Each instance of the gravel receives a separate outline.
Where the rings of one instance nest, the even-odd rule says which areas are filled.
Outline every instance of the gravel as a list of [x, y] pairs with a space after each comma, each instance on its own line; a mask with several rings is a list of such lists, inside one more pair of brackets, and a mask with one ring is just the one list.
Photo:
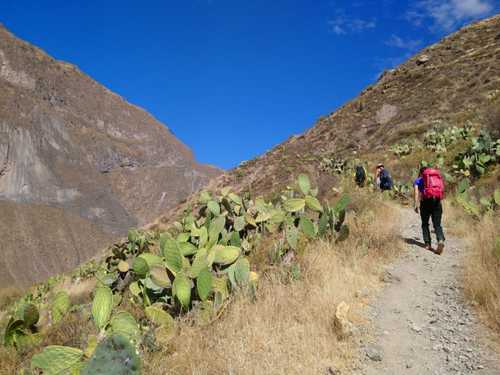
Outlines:
[[500, 375], [500, 356], [490, 348], [485, 338], [488, 333], [479, 322], [472, 308], [465, 302], [460, 278], [464, 249], [462, 242], [448, 233], [447, 248], [442, 256], [435, 255], [414, 244], [415, 240], [420, 242], [419, 217], [410, 210], [402, 210], [402, 236], [408, 240], [408, 251], [380, 277], [385, 284], [385, 288], [377, 299], [366, 312], [366, 316], [371, 322], [372, 343], [364, 345], [362, 359], [355, 374], [370, 375], [398, 375], [402, 374], [415, 375], [458, 375], [463, 374]]

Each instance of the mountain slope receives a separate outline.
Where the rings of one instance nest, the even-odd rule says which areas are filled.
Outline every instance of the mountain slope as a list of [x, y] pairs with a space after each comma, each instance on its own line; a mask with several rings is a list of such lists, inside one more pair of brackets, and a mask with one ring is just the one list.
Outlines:
[[108, 242], [123, 234], [131, 226], [147, 223], [203, 185], [220, 171], [215, 168], [198, 164], [189, 149], [183, 144], [164, 126], [143, 110], [128, 103], [78, 70], [75, 66], [55, 60], [36, 47], [18, 39], [4, 28], [0, 26], [0, 203], [2, 210], [0, 217], [0, 232], [6, 235], [8, 240], [0, 243], [0, 265], [9, 272], [1, 273], [0, 286], [14, 282], [26, 285], [71, 268], [93, 255]]
[[320, 174], [318, 166], [323, 157], [355, 158], [361, 156], [374, 162], [383, 158], [385, 147], [412, 137], [417, 137], [436, 125], [444, 127], [464, 123], [468, 120], [478, 127], [488, 126], [493, 130], [500, 130], [500, 14], [466, 27], [423, 50], [395, 69], [384, 73], [376, 83], [365, 89], [362, 93], [335, 112], [321, 118], [312, 128], [302, 135], [293, 137], [260, 157], [243, 164], [220, 179], [219, 185], [231, 185], [240, 189], [248, 189], [255, 193], [268, 193], [287, 183], [300, 171], [315, 175], [320, 181], [332, 177]]

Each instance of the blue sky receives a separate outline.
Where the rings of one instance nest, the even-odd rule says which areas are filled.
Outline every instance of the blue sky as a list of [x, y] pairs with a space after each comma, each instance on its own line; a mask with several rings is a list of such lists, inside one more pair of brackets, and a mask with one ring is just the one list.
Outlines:
[[165, 124], [192, 149], [199, 161], [229, 168], [264, 152], [294, 134], [300, 133], [312, 126], [318, 117], [331, 112], [356, 95], [385, 69], [400, 63], [423, 47], [432, 43], [471, 20], [485, 17], [500, 12], [499, 0], [430, 0], [408, 1], [391, 0], [357, 1], [259, 0], [249, 1], [231, 0], [71, 1], [1, 0], [0, 5], [0, 21], [18, 36], [42, 48], [55, 57], [75, 64], [92, 77], [131, 102], [144, 108]]

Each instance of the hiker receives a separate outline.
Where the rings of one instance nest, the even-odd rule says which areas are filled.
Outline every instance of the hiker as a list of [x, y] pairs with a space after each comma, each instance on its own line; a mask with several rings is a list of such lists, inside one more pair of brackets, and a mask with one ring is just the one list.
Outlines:
[[[422, 167], [419, 172], [419, 176], [414, 183], [414, 205], [416, 213], [420, 213], [422, 225], [423, 238], [426, 249], [435, 253], [441, 255], [444, 249], [445, 238], [441, 224], [442, 216], [442, 204], [441, 202], [444, 197], [444, 181], [439, 170], [428, 167]], [[432, 242], [429, 227], [429, 220], [431, 217], [438, 243], [436, 251], [432, 247]]]
[[383, 191], [392, 189], [393, 185], [392, 179], [388, 170], [385, 169], [384, 165], [380, 163], [381, 164], [377, 164], [375, 177], [376, 185]]
[[363, 166], [362, 165], [358, 165], [355, 169], [355, 181], [358, 187], [363, 187], [365, 183], [366, 179], [366, 172]]

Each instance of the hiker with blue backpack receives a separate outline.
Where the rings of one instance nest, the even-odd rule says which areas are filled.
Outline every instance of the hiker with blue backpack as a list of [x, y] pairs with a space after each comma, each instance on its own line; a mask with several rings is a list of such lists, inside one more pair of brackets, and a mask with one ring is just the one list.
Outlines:
[[392, 179], [388, 170], [386, 169], [385, 168], [383, 164], [378, 164], [376, 170], [375, 178], [376, 184], [376, 186], [380, 188], [383, 191], [390, 190], [393, 188], [393, 184]]
[[[414, 187], [415, 209], [416, 213], [420, 213], [422, 224], [423, 239], [425, 244], [426, 249], [435, 253], [441, 255], [444, 249], [445, 237], [441, 223], [443, 210], [441, 201], [444, 197], [444, 181], [439, 170], [434, 168], [426, 167], [421, 167], [418, 178], [414, 181]], [[433, 250], [431, 236], [429, 228], [429, 219], [432, 219], [433, 226], [435, 231], [438, 243], [436, 250]]]

